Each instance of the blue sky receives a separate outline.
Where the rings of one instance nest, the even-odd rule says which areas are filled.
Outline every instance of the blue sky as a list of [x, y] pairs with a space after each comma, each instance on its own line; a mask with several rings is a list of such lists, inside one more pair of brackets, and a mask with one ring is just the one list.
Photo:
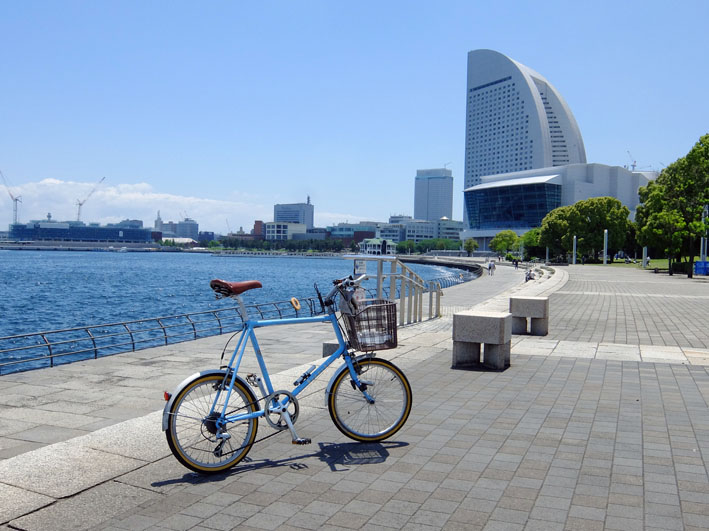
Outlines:
[[[102, 176], [106, 178], [82, 209], [82, 220], [106, 222], [136, 217], [151, 226], [158, 209], [166, 222], [187, 215], [199, 221], [201, 230], [251, 229], [254, 219], [271, 220], [274, 203], [304, 202], [310, 195], [317, 225], [364, 219], [386, 220], [390, 214], [412, 214], [415, 171], [447, 165], [455, 177], [454, 218], [462, 219], [466, 62], [467, 51], [484, 47], [499, 51], [543, 74], [563, 95], [579, 123], [589, 161], [622, 166], [636, 160], [638, 167], [659, 168], [686, 154], [701, 135], [709, 132], [707, 33], [709, 1], [594, 2], [364, 1], [346, 3], [330, 1], [202, 2], [166, 1], [5, 1], [0, 3], [0, 64], [3, 70], [0, 105], [0, 169], [21, 199], [19, 221], [42, 218], [50, 211], [55, 219], [75, 219], [77, 199], [84, 199]], [[4, 189], [0, 193], [0, 227], [12, 221], [12, 202]]]

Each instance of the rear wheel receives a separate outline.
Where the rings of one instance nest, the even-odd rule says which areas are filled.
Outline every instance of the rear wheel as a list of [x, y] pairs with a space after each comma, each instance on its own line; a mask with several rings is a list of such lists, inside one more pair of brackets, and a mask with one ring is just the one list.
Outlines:
[[[182, 388], [177, 394], [170, 410], [170, 417], [166, 435], [168, 444], [175, 457], [185, 466], [197, 472], [207, 474], [221, 472], [235, 465], [247, 455], [256, 437], [258, 422], [256, 418], [227, 424], [220, 432], [217, 424], [224, 409], [227, 392], [224, 374], [216, 373], [197, 377]], [[256, 400], [250, 389], [237, 379], [234, 384], [226, 410], [226, 415], [249, 413], [258, 411]]]
[[341, 432], [352, 439], [363, 442], [374, 442], [383, 440], [395, 434], [405, 423], [408, 418], [412, 404], [412, 394], [410, 384], [401, 370], [388, 360], [373, 358], [358, 361], [360, 382], [366, 387], [366, 391], [374, 401], [370, 404], [361, 390], [356, 387], [348, 370], [342, 371], [334, 380], [328, 400], [328, 407], [332, 420]]

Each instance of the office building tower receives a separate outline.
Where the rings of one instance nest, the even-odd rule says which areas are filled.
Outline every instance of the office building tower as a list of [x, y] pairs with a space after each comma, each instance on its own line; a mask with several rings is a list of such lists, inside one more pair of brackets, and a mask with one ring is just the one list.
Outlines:
[[189, 238], [198, 241], [199, 227], [198, 223], [194, 220], [187, 217], [180, 221], [176, 224], [175, 231], [176, 237]]
[[417, 170], [415, 181], [414, 218], [421, 220], [436, 221], [443, 217], [452, 219], [453, 191], [453, 179], [451, 170], [445, 169], [430, 169], [426, 170]]
[[500, 53], [490, 50], [476, 50], [468, 53], [467, 73], [465, 170], [464, 187], [468, 188], [481, 183], [481, 177], [485, 176], [580, 163], [586, 163], [585, 149], [577, 123], [565, 101], [556, 89], [540, 74]]
[[281, 222], [304, 224], [308, 230], [313, 229], [314, 225], [314, 207], [310, 202], [310, 197], [308, 196], [306, 203], [284, 204], [278, 204], [274, 205], [274, 222]]

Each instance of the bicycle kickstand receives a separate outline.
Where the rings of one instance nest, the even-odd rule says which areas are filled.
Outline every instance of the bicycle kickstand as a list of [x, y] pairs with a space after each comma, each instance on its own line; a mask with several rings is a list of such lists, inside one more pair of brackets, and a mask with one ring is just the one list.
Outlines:
[[281, 418], [285, 421], [292, 436], [292, 444], [297, 445], [305, 445], [311, 443], [311, 438], [302, 438], [298, 437], [289, 412], [284, 410], [281, 414]]

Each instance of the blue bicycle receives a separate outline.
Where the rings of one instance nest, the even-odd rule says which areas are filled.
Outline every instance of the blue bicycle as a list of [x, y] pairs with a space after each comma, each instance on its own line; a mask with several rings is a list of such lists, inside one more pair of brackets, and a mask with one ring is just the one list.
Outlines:
[[[390, 361], [374, 357], [373, 351], [397, 347], [396, 303], [384, 300], [361, 300], [358, 289], [365, 276], [355, 279], [351, 277], [335, 280], [333, 289], [324, 298], [315, 285], [322, 313], [314, 316], [267, 320], [250, 320], [241, 296], [245, 291], [262, 287], [259, 281], [229, 282], [214, 279], [209, 286], [221, 297], [229, 297], [237, 300], [245, 324], [231, 358], [225, 367], [198, 373], [184, 380], [172, 394], [167, 394], [162, 424], [170, 449], [179, 462], [194, 471], [206, 474], [221, 472], [239, 463], [248, 453], [256, 440], [259, 419], [263, 418], [276, 431], [290, 430], [293, 444], [309, 444], [311, 439], [298, 437], [294, 426], [299, 416], [298, 395], [338, 358], [342, 357], [345, 363], [334, 373], [325, 391], [326, 404], [335, 426], [348, 437], [361, 442], [377, 442], [391, 437], [406, 423], [412, 406], [412, 390], [404, 373]], [[312, 366], [295, 382], [292, 390], [274, 390], [254, 331], [260, 327], [330, 322], [339, 344], [338, 349], [318, 366]], [[262, 375], [250, 374], [243, 378], [237, 373], [248, 342], [252, 345]], [[261, 390], [261, 399], [257, 398], [251, 387]], [[294, 297], [291, 302], [297, 311], [300, 303]], [[355, 351], [364, 352], [356, 357]]]

